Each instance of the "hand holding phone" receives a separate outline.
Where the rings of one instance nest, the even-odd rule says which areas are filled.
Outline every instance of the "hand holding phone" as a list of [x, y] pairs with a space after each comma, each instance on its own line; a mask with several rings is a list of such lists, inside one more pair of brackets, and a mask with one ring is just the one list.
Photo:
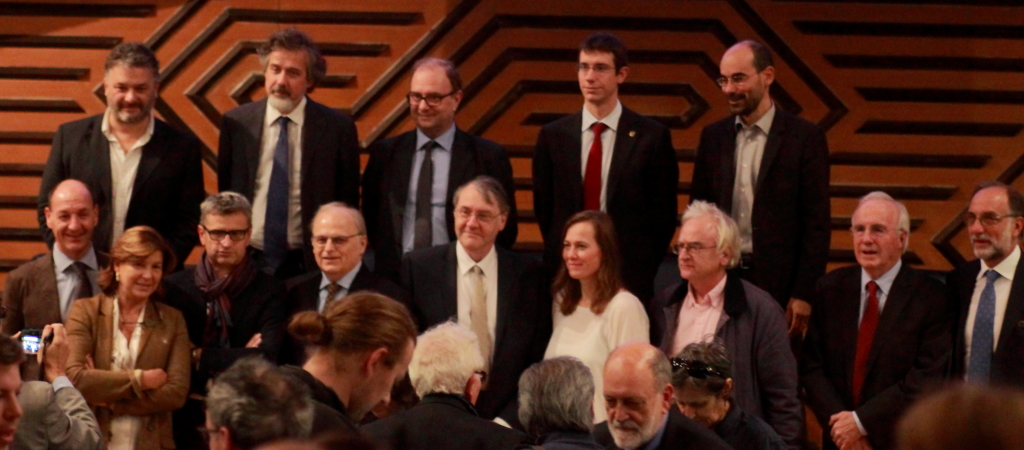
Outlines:
[[37, 354], [40, 349], [42, 330], [37, 328], [26, 328], [21, 331], [20, 338], [25, 353], [30, 354]]

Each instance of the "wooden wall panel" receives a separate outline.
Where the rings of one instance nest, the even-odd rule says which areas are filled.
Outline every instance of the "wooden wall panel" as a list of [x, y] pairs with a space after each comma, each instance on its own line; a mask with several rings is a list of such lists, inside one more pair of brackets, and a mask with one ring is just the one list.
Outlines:
[[44, 249], [34, 229], [34, 197], [53, 133], [60, 123], [103, 112], [102, 63], [110, 48], [122, 41], [142, 41], [152, 46], [161, 60], [163, 81], [157, 115], [196, 134], [205, 145], [207, 191], [214, 191], [218, 125], [223, 111], [264, 96], [256, 48], [273, 30], [294, 25], [306, 31], [325, 49], [329, 78], [311, 96], [355, 117], [362, 145], [412, 128], [404, 100], [412, 62], [423, 56], [450, 58], [460, 66], [467, 92], [457, 120], [460, 126], [508, 146], [517, 182], [516, 202], [524, 213], [520, 249], [539, 249], [539, 234], [532, 220], [530, 159], [537, 132], [544, 123], [580, 109], [581, 101], [573, 70], [578, 42], [593, 30], [611, 30], [630, 46], [631, 74], [622, 91], [623, 103], [670, 126], [680, 163], [679, 205], [686, 205], [694, 151], [702, 127], [729, 114], [714, 80], [721, 52], [739, 39], [759, 39], [775, 51], [778, 81], [771, 91], [778, 105], [826, 128], [832, 153], [833, 265], [853, 259], [847, 227], [858, 196], [879, 188], [906, 202], [914, 221], [909, 259], [928, 269], [942, 270], [971, 257], [968, 242], [956, 220], [977, 181], [996, 178], [1024, 187], [1021, 131], [1024, 127], [1024, 7], [1011, 0], [803, 0], [638, 0], [627, 3], [613, 0], [508, 1], [498, 0], [230, 0], [54, 1], [0, 3], [0, 171], [0, 273]]

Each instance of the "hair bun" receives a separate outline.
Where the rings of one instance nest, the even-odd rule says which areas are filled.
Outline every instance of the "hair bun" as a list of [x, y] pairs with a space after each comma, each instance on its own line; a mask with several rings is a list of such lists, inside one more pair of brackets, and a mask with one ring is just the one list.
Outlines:
[[293, 316], [288, 326], [288, 332], [296, 339], [307, 344], [322, 346], [329, 344], [332, 338], [332, 331], [325, 317], [314, 311], [304, 311]]

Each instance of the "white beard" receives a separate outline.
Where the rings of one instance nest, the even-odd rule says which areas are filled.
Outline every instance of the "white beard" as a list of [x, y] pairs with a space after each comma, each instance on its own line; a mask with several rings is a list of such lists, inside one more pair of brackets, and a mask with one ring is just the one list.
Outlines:
[[278, 97], [274, 95], [270, 95], [268, 98], [268, 104], [272, 107], [278, 111], [283, 115], [285, 115], [293, 111], [297, 107], [299, 102], [291, 100], [290, 98], [284, 98]]

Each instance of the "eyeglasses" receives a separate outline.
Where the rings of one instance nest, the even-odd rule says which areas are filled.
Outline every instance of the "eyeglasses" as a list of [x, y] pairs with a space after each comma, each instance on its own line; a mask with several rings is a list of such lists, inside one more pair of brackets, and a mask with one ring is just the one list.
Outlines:
[[465, 208], [461, 208], [454, 213], [461, 219], [468, 220], [471, 216], [475, 216], [478, 222], [485, 224], [489, 224], [498, 218], [502, 214], [495, 214], [488, 212], [482, 211], [474, 213], [471, 209]]
[[586, 63], [579, 63], [576, 67], [577, 71], [581, 73], [585, 73], [591, 70], [599, 74], [603, 74], [608, 73], [614, 71], [615, 67], [605, 64], [599, 63], [592, 66]]
[[738, 87], [744, 85], [752, 77], [744, 73], [740, 72], [727, 77], [726, 76], [722, 76], [716, 79], [716, 83], [723, 88], [727, 86], [730, 83]]
[[719, 371], [711, 367], [706, 363], [702, 361], [688, 360], [674, 357], [670, 359], [673, 368], [673, 372], [685, 371], [691, 377], [701, 379], [705, 379], [709, 376], [714, 376], [722, 378], [728, 378]]
[[486, 371], [480, 370], [479, 371], [475, 371], [474, 374], [479, 375], [479, 376], [481, 383], [486, 383], [488, 378], [488, 374]]
[[417, 104], [425, 100], [428, 106], [436, 106], [440, 104], [443, 99], [460, 91], [458, 90], [454, 90], [445, 95], [438, 94], [428, 94], [424, 95], [416, 92], [411, 92], [406, 95], [407, 99], [410, 104]]
[[971, 212], [967, 212], [962, 217], [963, 223], [967, 226], [972, 226], [976, 221], [980, 221], [984, 226], [993, 226], [999, 223], [1004, 219], [1010, 217], [1019, 217], [1020, 215], [1016, 214], [998, 215], [994, 213], [983, 213], [980, 217]]
[[693, 255], [696, 252], [717, 248], [712, 245], [708, 245], [698, 242], [678, 242], [672, 245], [672, 252], [677, 255], [684, 253]]
[[329, 241], [336, 247], [342, 246], [346, 243], [351, 239], [358, 236], [362, 236], [362, 233], [358, 233], [350, 236], [314, 236], [312, 239], [313, 245], [317, 247], [324, 247]]
[[231, 241], [238, 242], [244, 239], [252, 227], [241, 230], [211, 230], [204, 226], [206, 225], [200, 225], [212, 239], [217, 242], [222, 241], [225, 236], [230, 236]]

